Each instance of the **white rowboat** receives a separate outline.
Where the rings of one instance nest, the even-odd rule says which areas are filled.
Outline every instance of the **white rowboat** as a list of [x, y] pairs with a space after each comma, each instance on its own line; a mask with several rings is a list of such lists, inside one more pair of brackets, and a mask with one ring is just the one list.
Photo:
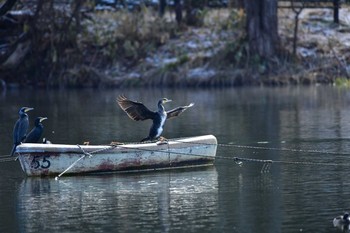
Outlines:
[[116, 145], [80, 145], [52, 144], [24, 143], [18, 146], [16, 150], [23, 171], [29, 176], [52, 176], [64, 173], [67, 174], [77, 174], [120, 171], [119, 172], [148, 170], [167, 169], [182, 167], [202, 166], [213, 165], [215, 159], [217, 147], [217, 139], [212, 135], [199, 136], [175, 139], [170, 139], [164, 141], [145, 143], [135, 143]]

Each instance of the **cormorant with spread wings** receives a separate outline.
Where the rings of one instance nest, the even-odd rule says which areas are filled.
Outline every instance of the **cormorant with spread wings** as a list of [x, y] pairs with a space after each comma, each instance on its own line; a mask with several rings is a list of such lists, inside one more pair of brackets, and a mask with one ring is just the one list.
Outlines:
[[180, 115], [183, 112], [194, 105], [194, 102], [186, 106], [180, 106], [169, 111], [165, 111], [163, 104], [172, 101], [166, 98], [163, 98], [158, 101], [158, 110], [154, 112], [150, 110], [142, 103], [130, 100], [126, 96], [121, 95], [116, 99], [119, 105], [127, 114], [131, 119], [137, 121], [151, 119], [153, 123], [150, 129], [148, 137], [141, 140], [142, 142], [144, 141], [153, 140], [158, 138], [162, 135], [164, 125], [166, 120]]

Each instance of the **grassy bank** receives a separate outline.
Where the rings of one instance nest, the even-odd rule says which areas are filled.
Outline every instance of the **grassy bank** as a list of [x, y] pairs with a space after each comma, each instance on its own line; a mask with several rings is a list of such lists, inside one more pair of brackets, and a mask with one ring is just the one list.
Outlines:
[[350, 56], [347, 46], [350, 40], [347, 35], [350, 28], [346, 16], [349, 9], [343, 6], [340, 13], [341, 19], [340, 25], [333, 25], [331, 10], [304, 10], [301, 15], [298, 34], [297, 53], [292, 55], [294, 19], [293, 11], [279, 10], [279, 30], [281, 43], [279, 55], [267, 61], [257, 57], [249, 56], [244, 30], [245, 18], [243, 11], [223, 9], [203, 10], [200, 16], [203, 20], [203, 25], [195, 27], [177, 25], [174, 13], [168, 13], [164, 18], [159, 18], [156, 12], [148, 8], [142, 8], [138, 11], [95, 11], [85, 12], [80, 18], [61, 16], [67, 27], [57, 27], [58, 22], [49, 23], [50, 15], [42, 16], [31, 43], [32, 49], [17, 68], [0, 70], [1, 79], [11, 85], [27, 85], [57, 87], [128, 87], [132, 86], [225, 87], [248, 85], [291, 85], [325, 83], [341, 83], [349, 77], [347, 63]]

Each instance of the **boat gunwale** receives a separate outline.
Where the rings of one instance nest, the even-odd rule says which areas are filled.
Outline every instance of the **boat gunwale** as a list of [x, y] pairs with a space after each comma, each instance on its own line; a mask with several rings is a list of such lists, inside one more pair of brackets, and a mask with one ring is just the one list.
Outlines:
[[212, 146], [217, 146], [217, 138], [213, 135], [203, 135], [201, 136], [185, 137], [179, 138], [169, 139], [163, 143], [159, 141], [153, 142], [143, 143], [139, 142], [111, 145], [94, 145], [64, 144], [24, 143], [20, 144], [16, 149], [16, 153], [20, 154], [43, 153], [47, 152], [62, 153], [76, 153], [80, 154], [83, 153], [83, 150], [87, 152], [93, 152], [93, 151], [106, 149], [106, 151], [118, 149], [127, 149], [125, 150], [133, 149], [138, 150], [136, 149], [156, 148], [162, 149], [162, 145], [164, 149], [175, 149], [171, 146], [180, 145], [184, 145], [188, 143], [190, 145], [187, 147], [191, 147], [191, 143], [195, 144], [199, 141], [209, 141], [212, 143], [198, 143], [197, 146], [203, 146], [207, 145]]

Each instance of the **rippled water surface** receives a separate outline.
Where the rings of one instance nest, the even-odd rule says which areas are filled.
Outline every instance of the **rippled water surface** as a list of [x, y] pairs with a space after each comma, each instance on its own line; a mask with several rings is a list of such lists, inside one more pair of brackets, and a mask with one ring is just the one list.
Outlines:
[[[212, 90], [187, 89], [89, 90], [45, 90], [9, 91], [0, 95], [0, 155], [8, 155], [11, 149], [13, 124], [18, 117], [17, 112], [22, 105], [36, 108], [30, 114], [31, 125], [36, 116], [47, 116], [48, 120], [44, 121], [46, 138], [55, 143], [79, 144], [88, 141], [92, 144], [107, 144], [113, 141], [138, 141], [146, 136], [151, 122], [133, 122], [116, 105], [116, 96], [124, 94], [133, 99], [141, 101], [154, 111], [158, 99], [163, 96], [174, 100], [165, 107], [168, 109], [195, 101], [195, 106], [176, 119], [167, 121], [163, 134], [166, 138], [212, 134], [217, 137], [219, 144], [215, 165], [211, 167], [152, 172], [64, 177], [57, 181], [52, 178], [30, 178], [25, 176], [17, 162], [0, 162], [0, 232], [202, 232], [341, 232], [332, 225], [333, 218], [350, 209], [350, 190], [348, 177], [350, 164], [350, 90], [331, 87], [301, 87], [295, 88], [251, 88]], [[267, 160], [273, 163], [262, 163]]]

